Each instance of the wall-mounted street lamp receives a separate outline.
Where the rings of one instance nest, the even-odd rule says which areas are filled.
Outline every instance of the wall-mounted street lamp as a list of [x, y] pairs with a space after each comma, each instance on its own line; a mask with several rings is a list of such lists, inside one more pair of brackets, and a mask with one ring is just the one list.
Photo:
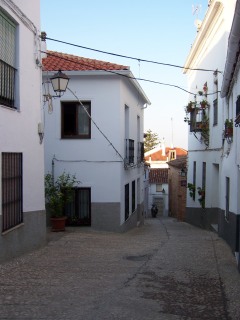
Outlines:
[[61, 97], [64, 93], [66, 91], [69, 80], [69, 77], [60, 70], [58, 72], [53, 75], [50, 79], [54, 91], [57, 95], [54, 97]]
[[[56, 94], [55, 96], [51, 95], [48, 91], [48, 93], [43, 95], [44, 97], [44, 102], [48, 102], [48, 112], [51, 113], [52, 113], [53, 109], [52, 102], [52, 98], [60, 98], [65, 92], [67, 88], [69, 80], [69, 77], [60, 70], [58, 72], [53, 75], [50, 79], [53, 89]], [[44, 135], [44, 126], [42, 122], [38, 124], [38, 133], [40, 141], [40, 145], [42, 143]]]
[[187, 173], [187, 172], [186, 168], [182, 168], [179, 172], [179, 175], [183, 177], [186, 177]]

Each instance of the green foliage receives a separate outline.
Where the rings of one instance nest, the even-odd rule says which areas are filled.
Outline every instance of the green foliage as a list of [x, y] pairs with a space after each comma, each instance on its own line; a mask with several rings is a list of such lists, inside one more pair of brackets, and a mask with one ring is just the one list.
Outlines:
[[151, 150], [159, 144], [159, 138], [157, 133], [154, 133], [149, 129], [146, 133], [144, 144], [144, 152], [146, 152]]
[[225, 122], [225, 128], [233, 128], [233, 119], [226, 119]]
[[202, 208], [205, 208], [205, 192], [204, 188], [202, 188], [198, 187], [197, 189], [198, 191], [199, 196], [200, 194], [200, 198], [198, 200]]
[[59, 217], [64, 216], [64, 206], [68, 203], [72, 201], [74, 192], [73, 191], [74, 186], [78, 182], [75, 175], [71, 175], [68, 173], [63, 172], [54, 182], [54, 177], [50, 174], [45, 175], [45, 195], [47, 208], [50, 212], [52, 217]]
[[193, 197], [193, 200], [195, 200], [195, 196], [196, 186], [194, 184], [188, 183], [187, 187], [189, 190], [189, 194], [192, 199]]

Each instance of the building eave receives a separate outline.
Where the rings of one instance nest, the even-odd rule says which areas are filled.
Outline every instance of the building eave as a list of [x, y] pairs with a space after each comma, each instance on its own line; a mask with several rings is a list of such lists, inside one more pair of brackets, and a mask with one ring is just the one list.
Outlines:
[[198, 53], [201, 49], [205, 42], [206, 42], [207, 36], [212, 29], [215, 25], [216, 18], [217, 18], [222, 10], [223, 6], [221, 1], [214, 1], [210, 6], [202, 23], [194, 42], [192, 46], [186, 61], [184, 65], [183, 71], [184, 75], [189, 69], [194, 68], [194, 62]]
[[230, 90], [234, 77], [235, 72], [239, 69], [240, 63], [239, 59], [240, 47], [240, 1], [238, 0], [236, 3], [235, 11], [233, 19], [233, 21], [228, 41], [228, 48], [226, 61], [225, 65], [223, 78], [221, 90], [221, 98], [224, 98], [229, 95]]
[[[69, 70], [63, 72], [70, 77], [83, 76], [123, 76], [123, 78], [127, 79], [130, 81], [140, 94], [146, 104], [151, 105], [151, 103], [147, 96], [134, 76], [130, 70], [115, 70], [108, 71], [102, 70], [88, 70], [84, 71], [80, 70]], [[47, 77], [50, 78], [54, 73], [55, 75], [56, 71], [43, 71], [43, 77]]]

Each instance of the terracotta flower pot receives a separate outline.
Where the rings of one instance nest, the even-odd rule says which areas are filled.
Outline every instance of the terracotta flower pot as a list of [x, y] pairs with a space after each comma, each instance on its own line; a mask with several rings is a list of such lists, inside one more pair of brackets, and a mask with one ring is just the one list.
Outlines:
[[55, 232], [64, 231], [65, 231], [65, 229], [66, 217], [58, 217], [54, 218], [51, 218], [51, 223], [52, 227], [51, 231]]

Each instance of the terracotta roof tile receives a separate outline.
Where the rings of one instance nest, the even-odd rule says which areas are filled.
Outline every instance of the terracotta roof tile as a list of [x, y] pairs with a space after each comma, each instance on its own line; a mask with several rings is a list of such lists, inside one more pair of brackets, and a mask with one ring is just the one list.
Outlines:
[[108, 62], [92, 59], [86, 58], [64, 53], [52, 51], [47, 51], [47, 57], [42, 59], [43, 67], [43, 71], [56, 71], [60, 70], [65, 71], [78, 71], [99, 70], [129, 70], [129, 67]]
[[168, 183], [168, 169], [164, 168], [152, 168], [154, 169], [150, 169], [149, 174], [149, 183], [160, 183], [158, 184]]
[[185, 156], [187, 153], [187, 151], [181, 148], [174, 148], [166, 147], [165, 150], [165, 155], [166, 156], [162, 155], [162, 149], [161, 149], [146, 156], [145, 155], [145, 160], [148, 161], [150, 160], [150, 156], [151, 157], [151, 161], [168, 161], [169, 154], [171, 150], [176, 150], [176, 157], [178, 158], [180, 156]]

